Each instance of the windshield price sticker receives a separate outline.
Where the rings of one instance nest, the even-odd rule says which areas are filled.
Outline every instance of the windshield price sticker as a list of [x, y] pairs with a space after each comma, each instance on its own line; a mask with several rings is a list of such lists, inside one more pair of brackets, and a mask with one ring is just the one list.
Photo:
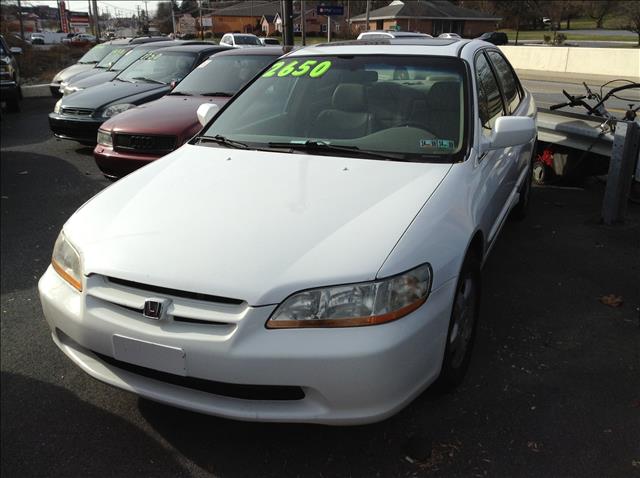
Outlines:
[[292, 77], [308, 76], [312, 78], [318, 78], [322, 76], [333, 66], [331, 61], [306, 60], [306, 61], [293, 60], [289, 62], [281, 61], [274, 63], [267, 72], [262, 75], [262, 77], [272, 77], [274, 76], [281, 77], [294, 76]]

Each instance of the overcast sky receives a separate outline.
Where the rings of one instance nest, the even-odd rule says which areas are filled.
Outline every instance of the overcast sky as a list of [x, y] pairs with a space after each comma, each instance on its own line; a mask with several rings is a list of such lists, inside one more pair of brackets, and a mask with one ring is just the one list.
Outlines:
[[[115, 16], [118, 12], [120, 16], [128, 16], [136, 11], [138, 4], [142, 10], [146, 3], [142, 0], [111, 0], [107, 1], [97, 0], [99, 13], [106, 11]], [[67, 10], [80, 11], [88, 12], [88, 0], [65, 0]], [[53, 7], [57, 7], [57, 0], [22, 0], [21, 4], [27, 6], [46, 5]], [[147, 6], [150, 15], [156, 10], [159, 0], [147, 0]]]

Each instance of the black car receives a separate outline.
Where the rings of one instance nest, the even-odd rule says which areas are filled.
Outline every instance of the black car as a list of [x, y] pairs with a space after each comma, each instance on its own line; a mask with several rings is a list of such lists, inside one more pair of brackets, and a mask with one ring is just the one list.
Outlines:
[[19, 70], [15, 55], [23, 52], [19, 47], [9, 48], [3, 37], [0, 35], [0, 101], [5, 102], [8, 110], [14, 112], [19, 110], [19, 101], [22, 95], [19, 84], [20, 80]]
[[508, 38], [506, 33], [502, 32], [486, 32], [476, 39], [485, 41], [491, 43], [495, 45], [504, 45], [508, 44]]
[[204, 60], [215, 53], [229, 49], [229, 47], [216, 45], [187, 45], [171, 47], [150, 51], [128, 68], [117, 75], [113, 80], [72, 94], [64, 97], [56, 103], [53, 113], [49, 113], [49, 125], [56, 137], [73, 140], [88, 145], [95, 145], [98, 127], [108, 119], [128, 109], [164, 96], [183, 78]]
[[[60, 92], [66, 95], [103, 83], [113, 80], [119, 73], [131, 65], [145, 54], [152, 50], [174, 46], [193, 44], [200, 44], [211, 45], [211, 42], [193, 41], [187, 42], [180, 40], [175, 40], [157, 41], [141, 43], [134, 43], [135, 39], [132, 42], [117, 49], [108, 54], [96, 67], [79, 73], [60, 84]], [[112, 61], [115, 57], [117, 61]]]

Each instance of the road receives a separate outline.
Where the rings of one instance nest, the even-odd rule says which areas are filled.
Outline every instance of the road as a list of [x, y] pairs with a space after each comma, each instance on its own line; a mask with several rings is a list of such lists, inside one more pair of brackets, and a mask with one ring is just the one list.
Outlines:
[[[586, 94], [586, 90], [581, 83], [582, 79], [570, 79], [554, 76], [551, 72], [547, 78], [530, 78], [523, 75], [520, 76], [523, 86], [532, 93], [539, 108], [548, 108], [552, 105], [565, 102], [569, 100], [562, 93], [563, 88], [572, 95], [579, 95]], [[618, 117], [623, 117], [629, 103], [635, 104], [636, 107], [640, 106], [640, 88], [635, 88], [621, 92], [619, 96], [623, 98], [627, 98], [631, 101], [626, 101], [612, 97], [607, 103], [607, 107], [609, 111]], [[584, 79], [593, 92], [599, 93], [601, 84], [603, 84], [601, 79], [596, 80], [588, 77]], [[571, 108], [567, 107], [562, 111], [569, 111], [583, 114], [587, 113], [585, 109], [580, 107]], [[611, 86], [621, 86], [625, 82], [617, 82]], [[588, 101], [590, 104], [595, 105], [597, 101]], [[604, 92], [610, 91], [605, 87]]]
[[[586, 182], [583, 188], [534, 188], [531, 214], [524, 222], [507, 224], [483, 272], [482, 318], [471, 368], [462, 388], [445, 396], [430, 389], [398, 415], [376, 425], [346, 428], [245, 423], [198, 415], [147, 401], [95, 381], [71, 363], [52, 343], [38, 300], [36, 284], [50, 260], [52, 245], [64, 221], [86, 200], [109, 184], [98, 173], [88, 149], [50, 137], [45, 114], [53, 108], [54, 99], [27, 99], [20, 114], [3, 116], [0, 122], [1, 150], [1, 372], [1, 469], [2, 477], [78, 476], [263, 477], [322, 477], [491, 476], [536, 477], [544, 476], [627, 477], [639, 472], [636, 462], [640, 461], [640, 348], [638, 276], [640, 272], [640, 206], [631, 203], [627, 224], [608, 229], [597, 222], [603, 187], [597, 182]], [[623, 306], [614, 309], [600, 303], [597, 298], [612, 293], [623, 297]]]

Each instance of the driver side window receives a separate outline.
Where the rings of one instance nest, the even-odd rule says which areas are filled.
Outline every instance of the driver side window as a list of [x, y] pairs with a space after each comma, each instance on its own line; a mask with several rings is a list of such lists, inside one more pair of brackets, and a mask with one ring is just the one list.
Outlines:
[[489, 136], [497, 118], [504, 115], [504, 108], [500, 91], [497, 81], [484, 54], [480, 53], [476, 59], [475, 64], [478, 99], [478, 110], [480, 119], [482, 126], [482, 132], [485, 136]]

